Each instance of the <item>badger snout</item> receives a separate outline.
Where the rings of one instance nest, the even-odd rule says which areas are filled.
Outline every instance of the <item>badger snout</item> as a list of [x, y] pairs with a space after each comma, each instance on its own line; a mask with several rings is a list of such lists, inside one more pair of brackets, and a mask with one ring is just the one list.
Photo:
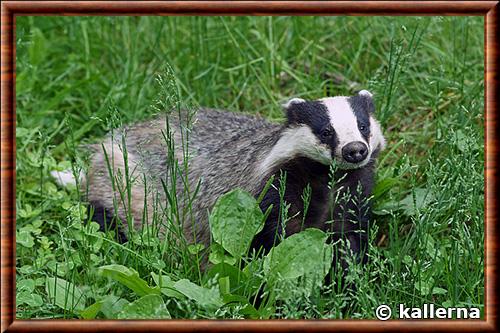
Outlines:
[[360, 141], [356, 141], [346, 144], [342, 149], [342, 155], [345, 161], [351, 163], [359, 163], [363, 161], [367, 157], [368, 153], [368, 148], [366, 144]]

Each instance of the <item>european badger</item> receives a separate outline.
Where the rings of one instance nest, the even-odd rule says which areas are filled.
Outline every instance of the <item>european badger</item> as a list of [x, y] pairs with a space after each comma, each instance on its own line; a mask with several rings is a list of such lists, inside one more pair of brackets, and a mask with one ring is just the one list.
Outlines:
[[[313, 227], [333, 232], [332, 242], [342, 238], [349, 241], [350, 249], [364, 261], [363, 250], [366, 246], [369, 220], [369, 200], [374, 182], [374, 161], [386, 144], [379, 124], [374, 117], [374, 106], [371, 93], [364, 90], [351, 97], [330, 97], [312, 101], [295, 98], [284, 105], [287, 121], [282, 126], [257, 117], [208, 109], [199, 110], [189, 134], [189, 170], [188, 177], [192, 190], [201, 179], [198, 193], [192, 205], [195, 223], [185, 223], [184, 232], [188, 242], [196, 241], [208, 245], [210, 237], [208, 214], [218, 197], [232, 189], [241, 188], [256, 196], [260, 194], [269, 178], [274, 175], [274, 182], [260, 204], [263, 211], [274, 205], [262, 231], [255, 238], [251, 247], [268, 251], [284, 230], [285, 236], [298, 232], [302, 228]], [[155, 201], [154, 192], [160, 194], [159, 206], [166, 202], [161, 180], [167, 177], [167, 150], [164, 137], [165, 117], [158, 118], [125, 128], [95, 147], [87, 180], [89, 204], [94, 208], [94, 218], [104, 229], [116, 214], [123, 223], [120, 238], [125, 241], [127, 209], [137, 228], [143, 223], [145, 205], [150, 209]], [[115, 175], [125, 175], [125, 159], [128, 165], [129, 178], [132, 182], [130, 203], [127, 195], [119, 197], [117, 186], [127, 191], [124, 184], [116, 184], [114, 191], [108, 170], [111, 164]], [[278, 190], [280, 186], [280, 174], [286, 173], [286, 186], [284, 201], [290, 205], [288, 213], [291, 218], [285, 227], [278, 225], [280, 201]], [[183, 130], [174, 112], [169, 119], [179, 161], [184, 157], [180, 143]], [[310, 201], [304, 224], [302, 213], [304, 209], [303, 192], [310, 185]], [[334, 174], [335, 185], [330, 189], [330, 170], [333, 160], [338, 167]], [[64, 174], [55, 175], [64, 182]], [[126, 146], [126, 159], [122, 145], [123, 141]], [[144, 179], [150, 185], [145, 191]], [[115, 205], [119, 210], [114, 214]]]

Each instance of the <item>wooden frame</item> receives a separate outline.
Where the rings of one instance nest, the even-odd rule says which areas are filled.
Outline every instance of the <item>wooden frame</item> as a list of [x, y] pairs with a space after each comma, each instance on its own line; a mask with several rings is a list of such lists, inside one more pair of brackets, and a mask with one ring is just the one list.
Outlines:
[[[273, 331], [277, 332], [292, 331], [331, 331], [335, 329], [354, 331], [392, 331], [407, 330], [430, 331], [442, 330], [485, 331], [496, 331], [497, 307], [496, 288], [497, 268], [498, 220], [496, 215], [497, 179], [498, 140], [497, 135], [498, 61], [498, 1], [281, 1], [174, 1], [168, 2], [146, 1], [4, 1], [1, 5], [1, 226], [1, 330], [10, 332], [29, 331], [51, 332], [72, 330], [89, 332], [106, 331], [176, 331], [180, 332], [195, 331]], [[15, 143], [15, 16], [20, 15], [331, 15], [335, 14], [360, 15], [483, 15], [485, 19], [485, 110], [486, 114], [485, 143], [485, 205], [486, 209], [485, 228], [485, 290], [485, 321], [450, 320], [440, 321], [429, 320], [411, 321], [341, 320], [337, 321], [321, 320], [269, 320], [247, 321], [215, 320], [121, 321], [105, 320], [88, 322], [83, 320], [15, 320], [15, 160], [16, 156]]]

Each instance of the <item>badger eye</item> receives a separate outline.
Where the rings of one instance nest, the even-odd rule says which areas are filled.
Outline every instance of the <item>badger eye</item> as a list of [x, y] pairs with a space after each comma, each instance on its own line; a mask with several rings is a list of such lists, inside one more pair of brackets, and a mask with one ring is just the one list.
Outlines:
[[325, 140], [331, 137], [332, 133], [333, 132], [329, 129], [326, 129], [321, 132], [321, 139], [324, 140]]
[[364, 132], [365, 130], [366, 132], [367, 128], [365, 125], [360, 125], [359, 128], [359, 130]]

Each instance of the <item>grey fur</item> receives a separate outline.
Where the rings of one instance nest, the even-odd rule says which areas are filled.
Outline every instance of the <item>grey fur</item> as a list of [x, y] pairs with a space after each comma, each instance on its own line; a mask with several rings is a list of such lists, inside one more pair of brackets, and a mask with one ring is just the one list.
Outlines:
[[[197, 241], [209, 244], [208, 212], [221, 194], [238, 187], [244, 189], [256, 195], [263, 175], [255, 173], [259, 162], [271, 148], [278, 138], [282, 129], [281, 125], [268, 122], [260, 118], [210, 109], [199, 109], [189, 136], [189, 177], [191, 190], [195, 189], [199, 179], [202, 184], [193, 205], [193, 210], [196, 229]], [[114, 156], [114, 175], [124, 174], [123, 155], [121, 145], [122, 137], [125, 138], [129, 167], [134, 183], [132, 194], [131, 212], [137, 228], [142, 223], [144, 200], [144, 188], [143, 173], [154, 187], [147, 190], [152, 195], [147, 198], [150, 202], [154, 200], [153, 193], [158, 192], [160, 205], [165, 200], [160, 178], [166, 177], [167, 147], [161, 132], [166, 130], [166, 115], [116, 131], [112, 141], [110, 136], [103, 142], [109, 161]], [[113, 189], [104, 152], [100, 145], [95, 145], [87, 180], [88, 186], [88, 201], [98, 204], [113, 212]], [[172, 130], [178, 158], [182, 164], [182, 146], [180, 121], [177, 113], [172, 113], [169, 119]], [[116, 195], [119, 209], [117, 215], [122, 221], [126, 220], [126, 204]], [[186, 224], [186, 236], [189, 242], [194, 240], [190, 224]]]

